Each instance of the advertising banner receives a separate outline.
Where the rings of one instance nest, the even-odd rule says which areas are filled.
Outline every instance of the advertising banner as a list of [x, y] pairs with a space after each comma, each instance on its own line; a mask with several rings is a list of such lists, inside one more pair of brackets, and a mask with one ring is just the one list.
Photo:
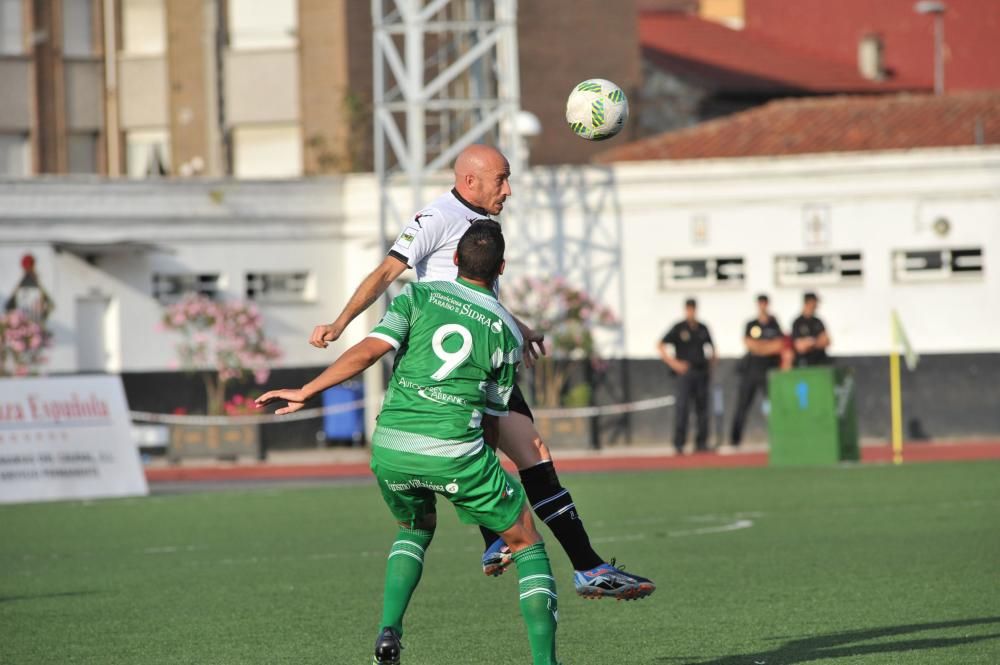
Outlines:
[[148, 490], [137, 448], [131, 439], [131, 423], [121, 379], [116, 376], [58, 377], [0, 379], [0, 503], [6, 503], [146, 495]]

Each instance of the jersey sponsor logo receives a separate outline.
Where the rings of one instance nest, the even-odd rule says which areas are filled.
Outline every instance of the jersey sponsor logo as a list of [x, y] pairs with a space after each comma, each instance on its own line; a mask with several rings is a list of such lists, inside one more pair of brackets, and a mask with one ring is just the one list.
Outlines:
[[399, 387], [411, 390], [415, 390], [420, 397], [436, 403], [447, 405], [453, 404], [463, 406], [468, 406], [468, 401], [464, 398], [446, 393], [436, 386], [428, 387], [415, 383], [401, 376], [396, 380]]
[[399, 237], [396, 244], [404, 248], [409, 248], [420, 229], [408, 226]]
[[422, 225], [420, 221], [421, 218], [430, 216], [430, 213], [419, 213], [414, 216], [414, 221], [422, 230]]
[[467, 407], [468, 401], [462, 398], [445, 393], [436, 387], [418, 389], [417, 394], [423, 398], [437, 403], [446, 405], [451, 404], [455, 404]]
[[[405, 492], [414, 489], [425, 489], [436, 492], [443, 493], [447, 492], [453, 494], [458, 491], [458, 485], [450, 482], [447, 486], [420, 479], [414, 478], [401, 482], [393, 482], [389, 480], [384, 480], [389, 490], [396, 492]], [[453, 492], [449, 488], [453, 486], [456, 488]]]
[[457, 483], [453, 481], [445, 486], [445, 490], [450, 494], [455, 494], [459, 491], [460, 487]]
[[500, 334], [503, 325], [501, 320], [492, 318], [474, 308], [471, 304], [461, 301], [439, 292], [431, 292], [429, 299], [430, 304], [438, 306], [460, 315], [471, 319], [485, 327], [489, 328], [495, 332]]

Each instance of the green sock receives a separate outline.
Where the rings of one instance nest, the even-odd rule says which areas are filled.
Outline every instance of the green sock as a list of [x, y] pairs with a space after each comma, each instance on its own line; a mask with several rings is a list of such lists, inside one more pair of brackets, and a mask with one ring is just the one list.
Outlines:
[[402, 632], [402, 620], [411, 597], [421, 578], [425, 550], [430, 544], [435, 532], [416, 529], [400, 528], [388, 557], [384, 593], [382, 621], [380, 630], [389, 627], [394, 628], [401, 636]]
[[520, 607], [527, 627], [534, 665], [557, 665], [555, 650], [555, 637], [558, 615], [556, 590], [549, 560], [543, 543], [539, 542], [512, 555], [512, 559], [516, 564], [519, 577]]

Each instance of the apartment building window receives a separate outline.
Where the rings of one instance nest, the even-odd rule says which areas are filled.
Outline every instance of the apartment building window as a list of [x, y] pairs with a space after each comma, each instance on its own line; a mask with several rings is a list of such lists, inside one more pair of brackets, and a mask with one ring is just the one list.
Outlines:
[[743, 257], [718, 257], [716, 258], [686, 258], [664, 259], [660, 261], [660, 290], [684, 290], [715, 287], [742, 287], [745, 277]]
[[164, 175], [170, 172], [170, 150], [169, 131], [165, 129], [151, 129], [149, 130], [135, 130], [127, 132], [125, 137], [126, 149], [126, 168], [128, 176], [134, 178], [142, 178], [152, 176]]
[[24, 45], [22, 17], [22, 0], [0, 0], [0, 55], [18, 55], [24, 53]]
[[91, 132], [76, 132], [68, 135], [68, 173], [97, 173], [98, 142], [98, 134]]
[[776, 283], [781, 286], [822, 285], [851, 284], [860, 282], [863, 277], [863, 267], [861, 253], [845, 253], [781, 255], [775, 258], [775, 271]]
[[0, 133], [0, 175], [15, 177], [30, 175], [30, 146], [27, 134], [11, 133]]
[[62, 0], [63, 38], [63, 54], [67, 57], [91, 57], [94, 53], [92, 4], [91, 0]]
[[217, 298], [221, 290], [219, 273], [155, 273], [153, 277], [153, 297], [161, 303], [167, 303], [174, 302], [189, 294], [197, 294], [213, 299]]
[[229, 0], [228, 10], [229, 20], [229, 38], [231, 47], [235, 50], [261, 50], [294, 48], [297, 43], [297, 0]]
[[238, 126], [233, 131], [234, 175], [241, 178], [274, 178], [297, 177], [302, 175], [302, 147], [301, 130], [298, 125]]
[[259, 302], [286, 303], [300, 303], [310, 301], [310, 274], [305, 271], [289, 271], [287, 272], [258, 272], [246, 274], [246, 297]]
[[149, 56], [162, 55], [166, 52], [166, 17], [164, 0], [124, 0], [122, 6], [122, 22], [123, 52], [128, 55], [145, 55]]
[[981, 278], [984, 270], [983, 248], [955, 248], [957, 249], [901, 250], [893, 252], [893, 273], [896, 281], [905, 283], [910, 282], [933, 281], [975, 278]]

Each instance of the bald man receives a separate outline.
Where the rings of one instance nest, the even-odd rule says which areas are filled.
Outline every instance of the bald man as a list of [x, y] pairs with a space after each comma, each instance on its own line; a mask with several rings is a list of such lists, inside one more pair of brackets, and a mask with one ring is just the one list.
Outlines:
[[[502, 153], [492, 147], [476, 144], [465, 149], [456, 159], [454, 187], [420, 211], [407, 223], [381, 264], [363, 280], [334, 323], [316, 326], [310, 339], [312, 345], [323, 348], [340, 337], [348, 324], [375, 302], [407, 268], [415, 269], [418, 281], [455, 280], [457, 275], [454, 257], [459, 240], [473, 221], [499, 214], [507, 198], [512, 196], [509, 163]], [[548, 451], [534, 426], [532, 413], [516, 384], [509, 400], [509, 415], [500, 419], [499, 447], [517, 466], [525, 491], [535, 513], [551, 529], [570, 559], [575, 570], [574, 582], [578, 595], [591, 598], [613, 597], [620, 599], [642, 598], [655, 591], [655, 585], [648, 579], [624, 572], [606, 561], [595, 552], [568, 490], [562, 487]], [[483, 530], [486, 547], [482, 560], [484, 573], [493, 576], [502, 574], [511, 561], [510, 551], [496, 534]], [[521, 321], [515, 320], [525, 341], [524, 356], [529, 364], [542, 350], [543, 337]]]

